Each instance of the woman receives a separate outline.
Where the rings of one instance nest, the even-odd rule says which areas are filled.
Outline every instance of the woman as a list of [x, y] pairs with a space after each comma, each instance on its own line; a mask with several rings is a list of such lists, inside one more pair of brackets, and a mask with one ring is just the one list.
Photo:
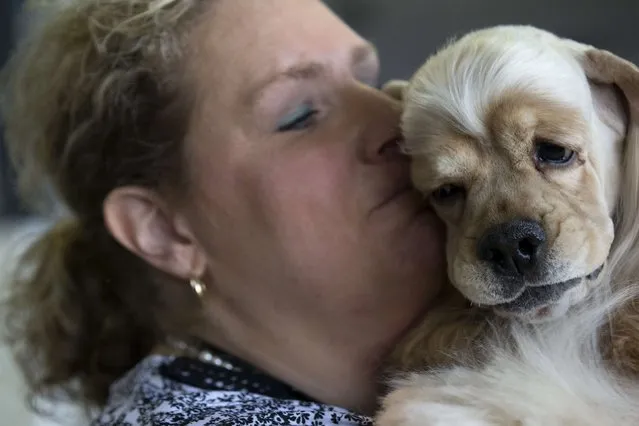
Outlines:
[[5, 111], [8, 144], [21, 175], [23, 193], [33, 195], [49, 181], [72, 215], [52, 228], [22, 259], [6, 308], [11, 342], [35, 396], [67, 396], [99, 411], [95, 425], [206, 424], [362, 424], [375, 409], [379, 368], [387, 352], [429, 305], [445, 278], [441, 226], [411, 189], [406, 160], [397, 152], [399, 104], [375, 88], [379, 67], [375, 50], [317, 0], [75, 0], [67, 4], [20, 49], [12, 64]]

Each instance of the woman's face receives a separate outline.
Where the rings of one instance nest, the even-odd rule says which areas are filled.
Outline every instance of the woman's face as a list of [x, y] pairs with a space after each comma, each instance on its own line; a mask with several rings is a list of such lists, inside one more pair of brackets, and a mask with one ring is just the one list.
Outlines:
[[241, 322], [272, 343], [287, 346], [298, 332], [311, 344], [322, 344], [328, 353], [350, 347], [377, 357], [424, 309], [444, 281], [442, 227], [431, 212], [422, 210], [419, 197], [410, 190], [407, 160], [397, 153], [399, 104], [376, 89], [379, 66], [375, 50], [316, 0], [218, 0], [210, 13], [214, 24], [206, 26], [206, 18], [194, 36], [198, 48], [192, 52], [196, 108], [186, 145], [193, 192], [185, 213], [206, 255], [211, 317], [219, 321]]

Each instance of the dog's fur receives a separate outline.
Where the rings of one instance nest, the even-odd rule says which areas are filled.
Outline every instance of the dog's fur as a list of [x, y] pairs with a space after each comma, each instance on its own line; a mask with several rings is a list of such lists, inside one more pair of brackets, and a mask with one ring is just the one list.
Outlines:
[[[399, 347], [390, 361], [394, 368], [414, 372], [394, 383], [394, 388], [384, 400], [376, 423], [381, 426], [408, 425], [580, 425], [627, 426], [639, 424], [639, 311], [638, 302], [639, 260], [639, 68], [611, 53], [556, 36], [537, 28], [518, 26], [503, 26], [472, 32], [431, 57], [407, 83], [393, 82], [384, 89], [404, 102], [403, 126], [408, 154], [412, 155], [414, 185], [428, 197], [447, 227], [447, 254], [451, 284], [436, 307]], [[525, 285], [513, 287], [478, 258], [478, 240], [497, 225], [520, 218], [537, 221], [545, 232], [544, 270], [527, 278]], [[547, 142], [575, 151], [574, 160], [560, 166], [536, 161], [537, 148]], [[529, 288], [555, 289], [544, 304], [524, 304], [515, 309], [502, 309]], [[464, 189], [443, 200], [431, 195], [444, 185]], [[592, 275], [603, 264], [603, 273]], [[565, 289], [558, 283], [571, 282]]]

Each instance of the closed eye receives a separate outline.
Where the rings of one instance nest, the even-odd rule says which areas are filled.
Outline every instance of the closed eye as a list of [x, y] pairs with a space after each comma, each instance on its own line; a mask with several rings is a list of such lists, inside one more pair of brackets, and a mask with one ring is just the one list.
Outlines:
[[317, 114], [318, 114], [318, 110], [313, 108], [313, 104], [306, 103], [299, 106], [281, 118], [277, 124], [277, 131], [282, 132], [297, 131], [305, 129], [312, 125]]

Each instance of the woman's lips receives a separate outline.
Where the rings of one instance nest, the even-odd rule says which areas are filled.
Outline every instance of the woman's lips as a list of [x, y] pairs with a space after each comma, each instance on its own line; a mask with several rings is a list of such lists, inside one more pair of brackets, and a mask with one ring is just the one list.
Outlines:
[[396, 213], [401, 212], [400, 216], [405, 217], [407, 214], [412, 220], [424, 216], [436, 216], [430, 205], [421, 193], [415, 190], [412, 185], [404, 185], [391, 193], [373, 208], [370, 214], [375, 214], [378, 212], [386, 211]]

